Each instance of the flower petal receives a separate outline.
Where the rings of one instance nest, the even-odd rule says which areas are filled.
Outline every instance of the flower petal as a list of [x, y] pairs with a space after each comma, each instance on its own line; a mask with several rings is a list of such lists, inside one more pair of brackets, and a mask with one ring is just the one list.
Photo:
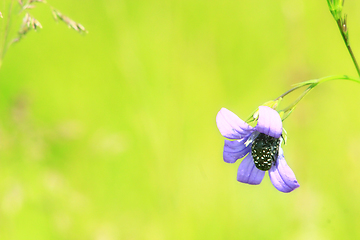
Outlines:
[[259, 115], [258, 122], [256, 126], [256, 130], [260, 132], [275, 138], [279, 138], [281, 136], [282, 132], [282, 121], [280, 116], [277, 111], [269, 107], [265, 106], [259, 106]]
[[225, 140], [224, 150], [223, 155], [224, 161], [228, 163], [234, 163], [238, 160], [237, 159], [243, 158], [246, 154], [250, 152], [251, 148], [251, 146], [247, 146], [247, 148], [244, 143], [246, 142], [248, 138], [244, 138], [241, 140], [234, 140], [236, 141]]
[[243, 160], [239, 166], [237, 176], [237, 180], [240, 182], [255, 185], [260, 184], [264, 176], [265, 172], [256, 168], [251, 153], [249, 153]]
[[225, 137], [231, 139], [240, 139], [248, 135], [255, 130], [250, 126], [233, 113], [227, 109], [226, 108], [222, 108], [218, 113], [216, 117], [216, 120], [217, 126], [221, 134]]
[[279, 151], [279, 155], [275, 165], [269, 170], [269, 176], [272, 183], [277, 190], [287, 193], [292, 191], [300, 186], [296, 179], [295, 175], [291, 169], [287, 164], [284, 157], [282, 148], [280, 147]]

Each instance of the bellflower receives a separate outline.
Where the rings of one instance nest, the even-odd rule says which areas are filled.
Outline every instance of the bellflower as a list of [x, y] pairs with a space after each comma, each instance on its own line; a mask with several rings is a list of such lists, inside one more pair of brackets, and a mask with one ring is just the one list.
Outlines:
[[285, 193], [290, 192], [299, 187], [299, 185], [293, 172], [286, 162], [283, 153], [281, 146], [282, 125], [282, 121], [278, 112], [271, 108], [266, 106], [259, 106], [257, 125], [253, 127], [249, 125], [227, 109], [222, 108], [217, 115], [216, 120], [217, 126], [221, 134], [225, 137], [232, 140], [225, 140], [223, 155], [224, 161], [228, 163], [234, 163], [239, 159], [244, 158], [240, 164], [237, 175], [237, 180], [240, 182], [255, 185], [260, 184], [265, 174], [268, 170], [270, 179], [275, 188], [280, 191]]

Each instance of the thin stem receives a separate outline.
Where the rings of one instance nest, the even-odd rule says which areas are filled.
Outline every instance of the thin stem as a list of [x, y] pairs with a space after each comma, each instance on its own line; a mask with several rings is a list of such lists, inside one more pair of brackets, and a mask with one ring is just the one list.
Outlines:
[[276, 97], [275, 101], [280, 99], [284, 97], [290, 93], [304, 86], [297, 86], [295, 87], [294, 87], [291, 89], [287, 91], [281, 95], [277, 98]]
[[357, 62], [351, 47], [350, 45], [347, 45], [347, 48], [355, 66], [359, 76], [360, 78], [360, 71], [359, 66]]
[[360, 84], [360, 79], [358, 78], [353, 78], [346, 75], [337, 75], [335, 76], [330, 76], [318, 79], [318, 80], [315, 81], [319, 83], [319, 84], [325, 82], [335, 80], [346, 80], [355, 82]]
[[283, 109], [284, 112], [286, 112], [294, 109], [299, 102], [317, 85], [318, 84], [314, 84], [314, 86], [312, 85], [307, 88], [299, 97], [299, 98], [295, 100], [292, 104], [287, 107], [288, 108]]
[[315, 84], [319, 84], [327, 81], [336, 80], [346, 80], [353, 81], [359, 83], [360, 83], [360, 79], [348, 77], [347, 75], [337, 75], [333, 76], [329, 76], [318, 79], [308, 80], [310, 81], [301, 82], [297, 84], [291, 89], [287, 91], [281, 95], [277, 98], [274, 100], [278, 100], [284, 97], [290, 93], [296, 90], [305, 86], [307, 86], [317, 83]]
[[356, 69], [359, 76], [360, 78], [360, 69], [354, 54], [350, 45], [349, 39], [348, 38], [346, 22], [346, 15], [344, 19], [344, 20], [339, 19], [336, 21], [340, 32], [346, 46], [354, 64]]
[[352, 78], [345, 75], [339, 75], [335, 76], [330, 76], [318, 79], [303, 82], [298, 84], [294, 87], [278, 97], [275, 101], [281, 99], [288, 94], [295, 90], [305, 86], [308, 86], [304, 92], [290, 105], [281, 111], [284, 115], [283, 114], [282, 120], [285, 120], [292, 112], [300, 101], [314, 88], [321, 83], [334, 80], [347, 80], [355, 82], [360, 84], [360, 79], [356, 78]]
[[4, 34], [4, 40], [1, 54], [0, 59], [0, 67], [1, 69], [2, 62], [5, 54], [7, 50], [7, 40], [10, 29], [11, 16], [12, 12], [12, 11], [14, 0], [12, 0], [10, 4], [8, 15], [7, 21]]

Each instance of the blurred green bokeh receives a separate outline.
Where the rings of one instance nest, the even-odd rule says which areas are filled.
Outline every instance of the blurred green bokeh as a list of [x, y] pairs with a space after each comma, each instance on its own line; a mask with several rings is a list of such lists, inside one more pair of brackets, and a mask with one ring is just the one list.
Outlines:
[[[285, 0], [263, 1], [219, 0], [115, 0], [93, 1], [47, 0], [50, 4], [86, 27], [90, 34], [83, 36], [61, 24], [54, 22], [48, 7], [39, 5], [31, 11], [43, 26], [42, 30], [30, 33], [8, 51], [0, 72], [0, 239], [156, 239], [300, 239], [360, 239], [360, 173], [360, 86], [350, 82], [330, 82], [318, 87], [300, 103], [294, 112], [283, 124], [289, 134], [284, 153], [301, 186], [290, 194], [279, 193], [272, 185], [267, 175], [258, 187], [236, 182], [237, 164], [225, 164], [222, 159], [223, 138], [216, 128], [215, 115], [224, 106], [245, 119], [257, 106], [282, 94], [294, 83], [335, 74], [357, 75], [325, 1], [299, 1]], [[348, 16], [350, 40], [355, 54], [360, 57], [360, 3], [347, 1], [344, 9]], [[299, 92], [290, 96], [295, 98]]]

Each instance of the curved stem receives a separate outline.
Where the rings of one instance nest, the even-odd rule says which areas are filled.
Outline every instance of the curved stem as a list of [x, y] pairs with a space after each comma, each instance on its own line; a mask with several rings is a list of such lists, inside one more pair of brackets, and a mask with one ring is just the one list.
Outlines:
[[298, 89], [299, 88], [304, 87], [302, 86], [297, 86], [295, 87], [294, 87], [291, 89], [287, 91], [281, 95], [277, 98], [276, 97], [275, 101], [280, 99], [284, 97], [288, 94]]
[[281, 95], [277, 98], [274, 100], [277, 100], [284, 97], [290, 93], [296, 90], [305, 86], [307, 86], [317, 83], [315, 84], [319, 84], [327, 81], [336, 80], [346, 80], [353, 81], [359, 83], [360, 83], [360, 79], [356, 78], [353, 78], [346, 75], [337, 75], [333, 76], [329, 76], [321, 78], [298, 83], [291, 89], [287, 91]]
[[300, 101], [314, 88], [321, 83], [334, 80], [347, 80], [355, 82], [360, 83], [360, 79], [356, 78], [352, 78], [345, 75], [338, 75], [336, 76], [330, 76], [318, 79], [306, 81], [298, 84], [294, 87], [278, 97], [278, 98], [274, 100], [278, 100], [295, 90], [305, 86], [308, 86], [304, 92], [290, 105], [281, 111], [284, 115], [283, 114], [282, 120], [285, 120], [292, 112]]
[[330, 76], [318, 79], [318, 81], [317, 81], [319, 84], [325, 82], [333, 80], [346, 80], [355, 82], [360, 84], [360, 79], [358, 78], [353, 78], [346, 75], [337, 75], [335, 76]]
[[290, 105], [284, 109], [282, 110], [285, 112], [292, 110], [290, 111], [292, 111], [301, 100], [316, 86], [313, 86], [311, 85]]

